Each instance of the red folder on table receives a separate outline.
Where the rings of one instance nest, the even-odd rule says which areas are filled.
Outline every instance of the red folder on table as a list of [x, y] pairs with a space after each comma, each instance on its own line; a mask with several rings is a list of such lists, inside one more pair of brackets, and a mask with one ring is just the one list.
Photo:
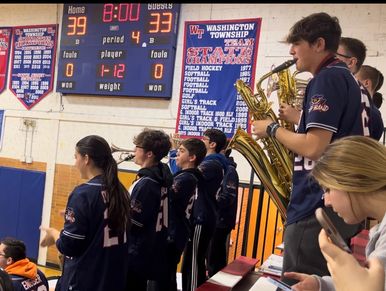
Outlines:
[[232, 290], [232, 288], [246, 276], [250, 271], [254, 270], [255, 266], [259, 260], [242, 256], [241, 256], [226, 266], [220, 271], [206, 281], [206, 282], [196, 289], [198, 291], [227, 291]]

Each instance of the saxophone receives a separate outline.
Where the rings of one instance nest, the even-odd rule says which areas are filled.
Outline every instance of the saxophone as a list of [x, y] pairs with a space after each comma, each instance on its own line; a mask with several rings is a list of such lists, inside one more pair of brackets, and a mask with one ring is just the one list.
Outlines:
[[[267, 153], [269, 158], [259, 144], [248, 135], [244, 130], [239, 127], [229, 144], [227, 148], [232, 148], [240, 152], [249, 162], [261, 181], [280, 213], [284, 222], [286, 219], [286, 209], [288, 204], [291, 191], [292, 181], [293, 161], [291, 157], [291, 152], [274, 138], [270, 137], [262, 138], [261, 140]], [[241, 80], [237, 80], [235, 86], [237, 90], [247, 105], [251, 115], [254, 120], [260, 120], [269, 117], [275, 122], [279, 122], [277, 117], [271, 108], [272, 102], [268, 102], [267, 98], [261, 86], [263, 81], [272, 75], [288, 68], [296, 62], [297, 59], [287, 61], [261, 77], [256, 86], [258, 93], [254, 95], [251, 88]]]
[[274, 168], [263, 149], [261, 147], [251, 136], [240, 127], [239, 127], [229, 143], [228, 148], [234, 149], [242, 154], [247, 160], [261, 181], [273, 202], [276, 206], [281, 216], [283, 223], [286, 219], [286, 210], [289, 200], [289, 190], [286, 184], [283, 184], [278, 177], [278, 172], [276, 168]]

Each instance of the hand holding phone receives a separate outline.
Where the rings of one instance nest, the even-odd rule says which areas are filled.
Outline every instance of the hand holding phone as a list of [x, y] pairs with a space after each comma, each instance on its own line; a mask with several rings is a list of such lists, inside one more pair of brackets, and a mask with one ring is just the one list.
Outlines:
[[328, 239], [326, 232], [322, 230], [319, 235], [319, 243], [322, 253], [326, 260], [336, 290], [340, 290], [361, 291], [365, 290], [378, 291], [384, 291], [385, 275], [383, 264], [379, 259], [373, 257], [368, 260], [369, 265], [366, 267], [361, 266], [353, 255], [346, 252], [341, 249]]
[[349, 248], [333, 224], [328, 216], [322, 208], [318, 208], [317, 210], [316, 208], [315, 214], [316, 218], [326, 232], [328, 236], [332, 241], [333, 243], [342, 249], [349, 253], [352, 253], [351, 249]]
[[287, 291], [291, 291], [291, 286], [290, 286], [283, 282], [277, 279], [271, 277], [267, 277], [267, 280], [274, 285], [280, 289], [278, 290]]

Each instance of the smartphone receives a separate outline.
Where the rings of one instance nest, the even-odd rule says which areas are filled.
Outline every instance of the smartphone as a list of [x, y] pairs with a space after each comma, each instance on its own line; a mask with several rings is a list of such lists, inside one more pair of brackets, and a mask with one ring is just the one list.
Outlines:
[[291, 286], [290, 286], [283, 282], [277, 279], [270, 277], [266, 277], [268, 281], [274, 285], [279, 288], [279, 290], [287, 291], [291, 291]]
[[349, 248], [335, 227], [326, 213], [322, 208], [317, 208], [315, 212], [315, 214], [316, 218], [334, 244], [349, 253], [352, 253], [351, 249]]

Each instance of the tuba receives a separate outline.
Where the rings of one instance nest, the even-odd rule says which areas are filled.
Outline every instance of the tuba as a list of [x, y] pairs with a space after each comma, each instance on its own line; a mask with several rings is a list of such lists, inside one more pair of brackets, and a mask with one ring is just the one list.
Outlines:
[[286, 220], [286, 210], [289, 200], [289, 189], [287, 184], [283, 184], [278, 176], [278, 171], [271, 163], [266, 154], [259, 144], [245, 131], [240, 127], [239, 127], [229, 143], [228, 148], [232, 148], [239, 152], [245, 157], [264, 186], [270, 197], [276, 206], [282, 218], [283, 222]]
[[117, 161], [117, 165], [121, 164], [121, 163], [126, 161], [130, 161], [135, 157], [134, 152], [134, 150], [132, 150], [121, 148], [113, 144], [112, 144], [110, 148], [111, 149], [111, 153], [120, 152], [119, 158]]
[[[264, 149], [248, 134], [244, 130], [239, 127], [229, 144], [228, 147], [239, 151], [248, 161], [261, 181], [273, 202], [277, 207], [284, 222], [286, 219], [286, 209], [288, 204], [291, 191], [293, 164], [292, 153], [274, 138], [270, 137], [262, 138], [261, 141], [264, 145]], [[264, 80], [275, 74], [287, 69], [296, 62], [297, 59], [286, 61], [286, 62], [262, 76], [256, 84], [257, 94], [253, 94], [252, 90], [247, 84], [240, 80], [236, 81], [235, 87], [247, 105], [251, 115], [254, 120], [260, 120], [269, 117], [275, 122], [279, 122], [277, 117], [271, 108], [272, 102], [268, 102], [267, 98], [261, 85]]]
[[[117, 165], [121, 164], [122, 162], [131, 161], [134, 159], [135, 155], [134, 153], [135, 151], [133, 150], [122, 148], [119, 147], [113, 144], [112, 144], [110, 148], [112, 154], [116, 152], [120, 152], [119, 157], [118, 155]], [[163, 158], [163, 159], [165, 163], [169, 162], [169, 160], [175, 160], [178, 158], [174, 157], [167, 157], [169, 156]], [[176, 137], [176, 142], [177, 142], [183, 139], [178, 138], [178, 140]]]

